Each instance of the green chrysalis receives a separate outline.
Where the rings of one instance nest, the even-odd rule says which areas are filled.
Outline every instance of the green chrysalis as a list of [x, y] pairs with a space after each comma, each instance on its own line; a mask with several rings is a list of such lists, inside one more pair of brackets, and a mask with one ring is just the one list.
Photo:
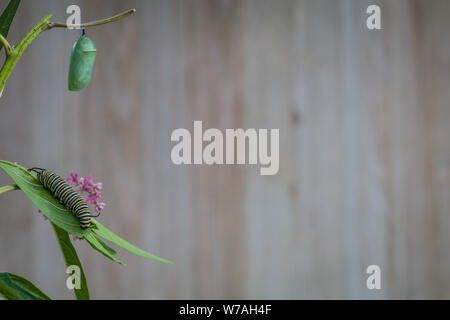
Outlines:
[[83, 29], [83, 33], [73, 46], [71, 54], [70, 61], [68, 81], [68, 89], [71, 91], [79, 91], [85, 88], [90, 83], [91, 79], [92, 70], [97, 52], [96, 48], [91, 40], [85, 34]]

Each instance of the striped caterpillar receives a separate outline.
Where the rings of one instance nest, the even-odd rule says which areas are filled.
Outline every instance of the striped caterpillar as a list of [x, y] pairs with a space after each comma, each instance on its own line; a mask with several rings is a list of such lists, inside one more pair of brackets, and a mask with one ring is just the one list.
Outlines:
[[79, 220], [81, 229], [86, 229], [90, 227], [91, 223], [91, 218], [92, 216], [88, 206], [79, 193], [74, 190], [65, 180], [55, 173], [49, 170], [35, 167], [27, 170], [36, 172], [38, 174], [38, 178], [43, 187], [52, 193], [61, 203], [65, 205], [68, 210]]

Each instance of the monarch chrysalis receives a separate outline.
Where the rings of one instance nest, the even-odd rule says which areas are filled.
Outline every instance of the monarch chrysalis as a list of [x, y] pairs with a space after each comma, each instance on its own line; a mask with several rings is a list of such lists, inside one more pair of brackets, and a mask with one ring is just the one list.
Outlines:
[[38, 178], [43, 187], [51, 192], [60, 202], [66, 206], [79, 221], [81, 229], [86, 229], [90, 227], [92, 214], [91, 214], [87, 204], [78, 192], [74, 191], [72, 187], [63, 179], [55, 173], [46, 169], [36, 168], [32, 168], [28, 170], [38, 173]]
[[84, 28], [83, 33], [73, 46], [70, 59], [69, 71], [68, 80], [68, 87], [70, 91], [79, 91], [83, 89], [90, 83], [92, 71], [97, 52], [96, 48], [91, 40], [85, 34]]

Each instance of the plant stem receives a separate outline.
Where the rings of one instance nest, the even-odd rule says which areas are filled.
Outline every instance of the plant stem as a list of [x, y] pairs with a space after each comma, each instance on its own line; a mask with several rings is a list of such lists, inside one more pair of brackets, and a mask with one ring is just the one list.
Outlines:
[[19, 43], [7, 58], [3, 66], [0, 71], [0, 92], [2, 92], [7, 81], [18, 61], [26, 49], [31, 43], [35, 39], [44, 31], [48, 29], [48, 24], [52, 15], [48, 15], [42, 19]]
[[[131, 9], [126, 11], [105, 19], [98, 20], [86, 23], [81, 24], [76, 27], [83, 28], [92, 27], [102, 25], [116, 21], [117, 21], [126, 17], [136, 12], [136, 9]], [[58, 27], [63, 28], [67, 28], [75, 25], [69, 25], [62, 23], [57, 23], [51, 22], [47, 25], [49, 29]]]
[[15, 184], [10, 184], [12, 185], [8, 185], [1, 187], [0, 188], [0, 194], [1, 194], [11, 191], [21, 189]]
[[11, 46], [8, 41], [4, 38], [2, 34], [0, 34], [0, 41], [3, 45], [4, 46], [7, 57], [10, 56], [13, 50]]

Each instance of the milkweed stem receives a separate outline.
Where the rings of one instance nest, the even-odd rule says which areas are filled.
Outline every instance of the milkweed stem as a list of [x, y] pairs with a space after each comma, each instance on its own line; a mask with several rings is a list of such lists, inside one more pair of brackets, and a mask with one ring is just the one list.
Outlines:
[[3, 45], [3, 46], [5, 49], [6, 55], [9, 56], [10, 56], [13, 50], [12, 47], [6, 39], [6, 38], [2, 37], [4, 36], [0, 34], [0, 41]]
[[0, 188], [0, 194], [1, 194], [11, 191], [21, 189], [15, 184], [10, 184], [12, 185], [8, 185], [1, 187]]
[[[126, 17], [136, 12], [136, 9], [131, 9], [126, 11], [105, 19], [98, 20], [86, 23], [81, 24], [77, 27], [81, 28], [85, 28], [97, 26], [117, 21]], [[58, 27], [61, 28], [67, 28], [72, 26], [73, 25], [68, 25], [64, 23], [59, 23], [51, 22], [47, 25], [49, 29]]]
[[28, 33], [17, 45], [14, 49], [6, 59], [0, 71], [0, 92], [3, 92], [4, 87], [10, 75], [23, 53], [33, 40], [37, 38], [43, 31], [47, 30], [47, 25], [50, 21], [51, 15], [47, 15], [32, 29]]

